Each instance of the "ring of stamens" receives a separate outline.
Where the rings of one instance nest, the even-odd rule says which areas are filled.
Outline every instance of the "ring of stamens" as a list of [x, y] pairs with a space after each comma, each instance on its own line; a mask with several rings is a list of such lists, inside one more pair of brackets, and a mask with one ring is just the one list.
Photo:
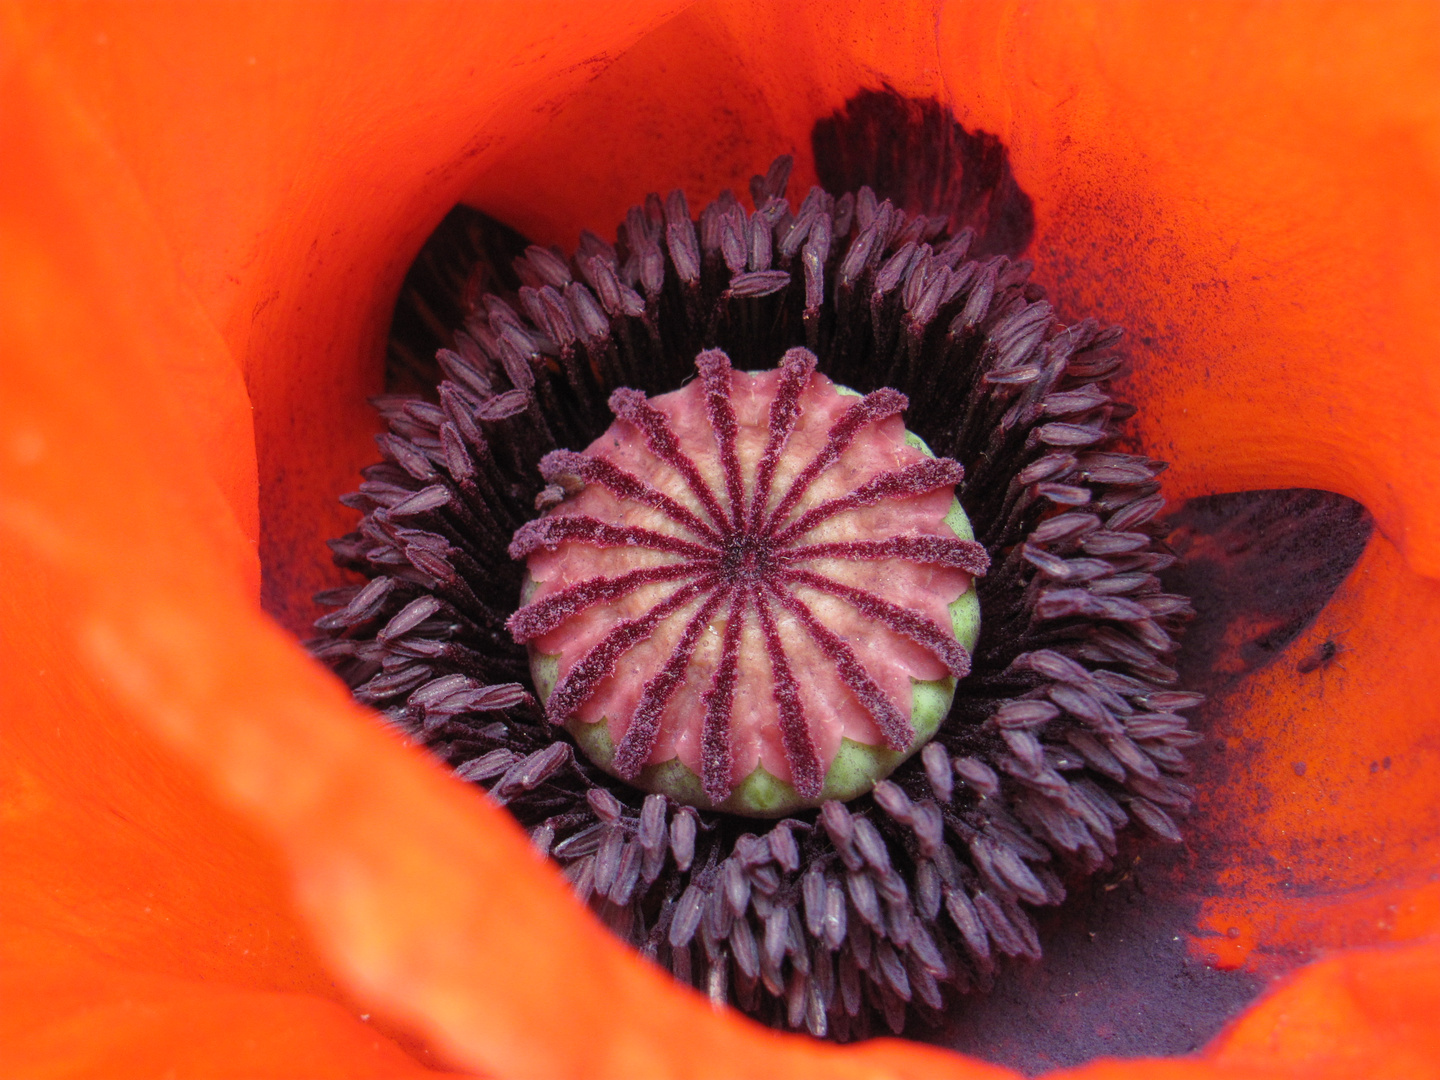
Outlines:
[[[1061, 874], [1093, 874], [1116, 858], [1120, 833], [1131, 824], [1172, 843], [1194, 795], [1185, 751], [1200, 739], [1179, 713], [1202, 699], [1180, 688], [1172, 653], [1191, 609], [1160, 577], [1175, 560], [1161, 541], [1159, 463], [1119, 441], [1132, 407], [1114, 397], [1119, 332], [1086, 320], [1064, 327], [989, 213], [888, 199], [866, 187], [835, 197], [816, 187], [796, 206], [786, 200], [787, 158], [752, 181], [753, 214], [726, 192], [693, 219], [680, 191], [633, 208], [612, 245], [587, 232], [572, 259], [538, 247], [512, 249], [514, 282], [469, 225], [445, 235], [433, 266], [475, 266], [468, 285], [448, 300], [462, 324], [431, 363], [434, 344], [409, 342], [416, 390], [375, 400], [389, 427], [358, 491], [341, 500], [363, 513], [357, 530], [330, 543], [337, 562], [368, 579], [316, 597], [331, 608], [312, 647], [369, 706], [508, 809], [613, 931], [688, 983], [769, 1023], [844, 1040], [867, 1037], [879, 1022], [898, 1034], [912, 1015], [936, 1021], [952, 995], [988, 986], [1002, 956], [1040, 956], [1040, 939], [1029, 909], [1063, 901]], [[863, 390], [889, 385], [911, 394], [908, 426], [968, 468], [959, 494], [994, 565], [979, 585], [987, 629], [940, 733], [867, 797], [764, 823], [644, 794], [583, 760], [534, 705], [528, 658], [505, 629], [524, 576], [505, 551], [516, 529], [564, 496], [565, 476], [547, 489], [536, 464], [558, 446], [585, 446], [605, 429], [604, 400], [617, 385], [663, 394], [685, 384], [695, 354], [718, 345], [744, 366], [762, 367], [801, 343], [816, 353], [826, 376]], [[933, 101], [924, 106], [943, 128], [954, 121]]]

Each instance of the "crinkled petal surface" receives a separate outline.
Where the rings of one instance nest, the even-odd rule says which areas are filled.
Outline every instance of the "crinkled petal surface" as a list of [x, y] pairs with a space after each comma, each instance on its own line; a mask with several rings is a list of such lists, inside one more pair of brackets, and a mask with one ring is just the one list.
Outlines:
[[1225, 846], [1227, 870], [1192, 934], [1195, 950], [1235, 965], [1294, 941], [1335, 952], [1290, 976], [1192, 1060], [1089, 1065], [1092, 1076], [1440, 1075], [1440, 904], [1435, 883], [1440, 717], [1429, 680], [1440, 607], [1440, 19], [1434, 4], [701, 3], [354, 6], [42, 6], [0, 13], [0, 138], [11, 166], [0, 172], [0, 547], [6, 572], [0, 765], [0, 1073], [30, 1076], [400, 1076], [443, 1067], [503, 1076], [986, 1076], [1002, 1071], [919, 1045], [883, 1041], [846, 1049], [775, 1035], [678, 990], [615, 943], [576, 903], [500, 811], [385, 734], [256, 604], [262, 564], [266, 608], [293, 629], [309, 618], [308, 593], [331, 580], [321, 542], [343, 524], [333, 500], [371, 455], [366, 395], [379, 388], [382, 337], [404, 267], [444, 211], [464, 196], [548, 243], [615, 219], [636, 191], [684, 185], [694, 201], [745, 179], [776, 151], [806, 151], [810, 125], [864, 85], [941, 97], [965, 125], [999, 134], [1037, 211], [1033, 253], [1061, 302], [1131, 327], [1148, 446], [1173, 461], [1172, 496], [1283, 485], [1328, 488], [1362, 500], [1379, 523], [1367, 555], [1292, 655], [1344, 634], [1344, 664], [1302, 680], [1282, 661], [1242, 685], [1214, 734], [1246, 752], [1189, 827], [1200, 843]]

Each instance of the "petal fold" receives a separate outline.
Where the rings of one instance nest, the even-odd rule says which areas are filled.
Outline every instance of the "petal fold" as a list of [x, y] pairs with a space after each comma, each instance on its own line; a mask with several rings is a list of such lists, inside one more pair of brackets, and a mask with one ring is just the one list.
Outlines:
[[[435, 222], [464, 191], [549, 241], [614, 217], [615, 190], [680, 183], [698, 197], [743, 180], [774, 152], [804, 149], [810, 123], [874, 80], [945, 99], [965, 124], [1000, 134], [1037, 208], [1036, 250], [1062, 299], [1132, 326], [1149, 447], [1175, 461], [1174, 494], [1303, 483], [1355, 495], [1374, 511], [1385, 534], [1298, 650], [1340, 639], [1344, 666], [1298, 683], [1277, 663], [1228, 721], [1254, 772], [1223, 789], [1247, 817], [1207, 810], [1240, 869], [1205, 915], [1207, 930], [1246, 916], [1255, 947], [1287, 947], [1316, 932], [1326, 947], [1417, 938], [1389, 949], [1342, 953], [1299, 972], [1192, 1061], [1095, 1064], [1087, 1076], [1435, 1075], [1435, 904], [1413, 875], [1435, 864], [1435, 707], [1424, 675], [1440, 623], [1440, 365], [1440, 121], [1440, 16], [1433, 5], [896, 4], [774, 5], [708, 2], [666, 24], [681, 5], [281, 7], [5, 9], [2, 142], [27, 168], [1, 172], [0, 558], [7, 569], [1, 814], [6, 874], [0, 889], [4, 997], [28, 995], [16, 1073], [116, 1076], [123, 1061], [212, 1076], [219, 1058], [252, 1075], [405, 1075], [416, 1059], [353, 1019], [357, 999], [407, 1025], [454, 1061], [502, 1076], [1007, 1076], [1005, 1071], [913, 1044], [882, 1040], [846, 1050], [775, 1034], [677, 990], [586, 915], [505, 814], [394, 740], [255, 606], [257, 491], [269, 605], [294, 627], [306, 621], [309, 591], [332, 579], [319, 542], [343, 521], [331, 501], [371, 455], [364, 395], [378, 388], [382, 334], [406, 263]], [[1287, 877], [1255, 868], [1290, 856], [1309, 889], [1356, 901], [1389, 889], [1401, 917], [1393, 934], [1292, 900]], [[582, 196], [563, 214], [544, 197], [573, 188]], [[695, 151], [695, 167], [667, 175], [671, 157]], [[1294, 784], [1296, 760], [1324, 786]]]

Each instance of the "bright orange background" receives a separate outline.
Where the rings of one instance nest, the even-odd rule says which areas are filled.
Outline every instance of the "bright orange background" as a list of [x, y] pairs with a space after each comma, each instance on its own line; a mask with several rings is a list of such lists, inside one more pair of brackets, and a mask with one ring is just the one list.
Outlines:
[[[1242, 929], [1220, 961], [1239, 963], [1290, 935], [1349, 950], [1299, 973], [1188, 1063], [1093, 1065], [1085, 1075], [1438, 1075], [1435, 867], [1437, 710], [1426, 679], [1440, 600], [1440, 304], [1440, 11], [1434, 4], [771, 4], [651, 2], [494, 6], [65, 5], [0, 8], [0, 259], [0, 565], [5, 566], [0, 830], [0, 1071], [14, 1075], [397, 1075], [433, 1064], [514, 1076], [982, 1076], [1000, 1071], [932, 1049], [888, 1040], [844, 1050], [766, 1032], [675, 989], [596, 928], [501, 812], [386, 736], [255, 604], [263, 564], [266, 605], [293, 629], [309, 618], [308, 593], [331, 578], [321, 541], [345, 524], [333, 500], [372, 453], [366, 395], [378, 387], [383, 333], [403, 269], [445, 210], [463, 195], [549, 242], [614, 220], [636, 191], [682, 185], [695, 201], [796, 149], [804, 182], [809, 125], [863, 85], [941, 96], [964, 123], [1000, 134], [1036, 207], [1039, 272], [1069, 310], [1094, 310], [1131, 326], [1149, 447], [1173, 461], [1172, 495], [1302, 484], [1354, 495], [1376, 514], [1380, 535], [1297, 655], [1332, 631], [1348, 634], [1345, 668], [1298, 685], [1280, 663], [1252, 681], [1221, 735], [1255, 743], [1255, 771], [1204, 797], [1200, 821], [1235, 843], [1223, 894], [1208, 899], [1197, 950], [1222, 926]], [[1303, 899], [1270, 864], [1279, 858], [1306, 876]], [[1367, 766], [1381, 752], [1402, 764], [1378, 781]], [[1297, 755], [1311, 762], [1311, 785], [1294, 784]]]

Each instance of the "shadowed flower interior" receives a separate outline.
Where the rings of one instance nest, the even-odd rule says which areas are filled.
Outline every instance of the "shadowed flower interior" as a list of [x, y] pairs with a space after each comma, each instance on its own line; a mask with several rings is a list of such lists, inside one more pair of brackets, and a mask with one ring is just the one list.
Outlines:
[[[1129, 822], [1172, 843], [1193, 796], [1184, 749], [1197, 740], [1179, 712], [1202, 698], [1174, 688], [1176, 635], [1192, 610], [1156, 576], [1175, 561], [1159, 540], [1158, 461], [1119, 449], [1119, 424], [1134, 411], [1111, 396], [1120, 330], [1059, 323], [1024, 260], [971, 256], [976, 244], [1024, 243], [1023, 216], [991, 208], [1023, 206], [997, 145], [984, 185], [941, 184], [952, 204], [904, 210], [866, 186], [836, 197], [816, 186], [797, 206], [787, 201], [788, 157], [751, 182], [752, 211], [727, 192], [693, 218], [680, 191], [629, 212], [614, 245], [587, 232], [573, 256], [529, 245], [478, 215], [453, 217], [417, 268], [451, 284], [412, 310], [458, 307], [464, 322], [437, 353], [438, 390], [380, 400], [391, 429], [352, 504], [365, 513], [359, 531], [332, 544], [338, 561], [373, 580], [332, 594], [316, 649], [365, 700], [507, 805], [614, 930], [684, 980], [773, 1023], [845, 1040], [866, 1035], [875, 1016], [899, 1033], [911, 1011], [935, 1023], [951, 993], [989, 985], [998, 955], [1039, 957], [1040, 942], [1027, 908], [1061, 903], [1065, 877], [1107, 867]], [[842, 143], [903, 105], [891, 94], [865, 94], [816, 132]], [[903, 606], [870, 592], [871, 559], [897, 559], [921, 574]], [[913, 500], [932, 503], [926, 524], [886, 517]], [[880, 514], [861, 534], [825, 531], [855, 513]], [[984, 620], [951, 611], [973, 579]], [[683, 675], [701, 650], [707, 679], [683, 694]], [[804, 642], [816, 657], [802, 678], [789, 657]], [[394, 349], [416, 371], [421, 350], [401, 336]], [[841, 613], [839, 624], [811, 612], [818, 601]], [[484, 255], [518, 245], [510, 267]], [[974, 526], [948, 516], [955, 496]], [[556, 734], [566, 722], [585, 756]]]

